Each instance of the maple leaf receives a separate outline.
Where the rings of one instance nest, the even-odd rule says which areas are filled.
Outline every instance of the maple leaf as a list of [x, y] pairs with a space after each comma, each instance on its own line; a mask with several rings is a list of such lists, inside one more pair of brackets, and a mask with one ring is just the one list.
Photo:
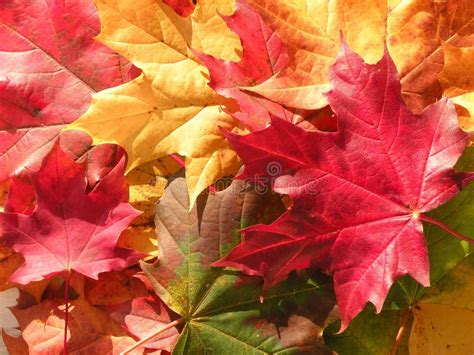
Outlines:
[[224, 0], [220, 1], [210, 0], [198, 0], [194, 13], [191, 15], [192, 23], [191, 21], [192, 33], [191, 42], [187, 44], [192, 49], [226, 60], [231, 60], [236, 61], [240, 60], [242, 51], [241, 42], [239, 36], [230, 30], [222, 16], [229, 16], [233, 14], [235, 10], [235, 0]]
[[[148, 336], [155, 333], [156, 329], [165, 326], [171, 322], [170, 313], [166, 306], [160, 301], [155, 300], [153, 297], [140, 297], [142, 298], [137, 298], [132, 301], [131, 312], [125, 316], [125, 323], [129, 331], [134, 335], [140, 339], [146, 338]], [[164, 350], [170, 352], [172, 351], [179, 337], [179, 331], [174, 327], [173, 327], [153, 338], [153, 342], [146, 343], [145, 347], [149, 349], [155, 349]]]
[[[0, 329], [3, 333], [11, 335], [18, 335], [18, 331], [16, 328], [18, 327], [18, 323], [15, 318], [11, 312], [10, 307], [17, 306], [19, 293], [18, 289], [11, 289], [0, 292]], [[0, 352], [5, 352], [5, 345], [0, 337]]]
[[[205, 69], [192, 54], [188, 46], [193, 40], [189, 27], [193, 26], [194, 18], [181, 18], [161, 1], [142, 0], [138, 2], [96, 0], [103, 29], [96, 39], [125, 56], [144, 72], [140, 77], [131, 82], [115, 88], [106, 90], [93, 96], [92, 105], [86, 113], [69, 127], [86, 131], [94, 138], [94, 143], [115, 143], [121, 145], [128, 153], [127, 171], [154, 159], [175, 153], [185, 156], [186, 172], [190, 195], [193, 200], [219, 177], [234, 174], [241, 164], [235, 153], [231, 150], [218, 127], [237, 130], [235, 120], [219, 108], [229, 100], [219, 96], [207, 86], [207, 81], [202, 73]], [[150, 15], [136, 18], [137, 9]]]
[[31, 179], [35, 189], [37, 202], [35, 209], [31, 215], [26, 215], [8, 212], [0, 214], [0, 224], [3, 228], [2, 235], [4, 243], [23, 255], [26, 262], [10, 277], [10, 281], [22, 284], [49, 277], [62, 272], [74, 270], [86, 276], [97, 279], [99, 273], [123, 268], [133, 259], [137, 260], [138, 254], [115, 246], [120, 233], [139, 213], [124, 201], [126, 195], [126, 182], [123, 176], [124, 157], [90, 193], [86, 193], [85, 167], [77, 163], [56, 144], [50, 154], [46, 156], [40, 170], [31, 174]]
[[[152, 211], [153, 206], [162, 194], [167, 181], [163, 175], [170, 174], [169, 169], [174, 172], [177, 168], [177, 164], [171, 159], [147, 164], [148, 168], [143, 166], [132, 171], [126, 178], [130, 186], [130, 202], [133, 207], [144, 212], [132, 221], [130, 226], [121, 234], [117, 245], [122, 248], [131, 249], [146, 253], [151, 252], [156, 254], [156, 239], [153, 221], [154, 215]], [[102, 180], [120, 161], [124, 155], [124, 151], [119, 146], [111, 144], [104, 144], [97, 146], [92, 146], [92, 139], [85, 132], [72, 130], [62, 133], [59, 138], [61, 149], [66, 152], [78, 163], [85, 164], [87, 190], [92, 190], [98, 182]], [[31, 214], [35, 206], [35, 193], [29, 177], [25, 174], [11, 178], [8, 198], [5, 204], [5, 212], [25, 214]], [[3, 265], [1, 276], [5, 281], [5, 287], [12, 286], [6, 283], [7, 278], [23, 263], [23, 257], [12, 252], [0, 258]], [[124, 199], [127, 200], [127, 189], [123, 189]], [[37, 289], [40, 298], [40, 293], [45, 289]], [[26, 286], [30, 289], [33, 284]], [[24, 290], [25, 286], [18, 286]], [[27, 290], [30, 294], [32, 290]]]
[[243, 49], [243, 58], [238, 62], [221, 59], [195, 51], [194, 52], [200, 60], [209, 70], [211, 77], [209, 84], [218, 93], [226, 97], [235, 99], [239, 103], [240, 109], [232, 115], [252, 130], [264, 128], [270, 120], [271, 115], [280, 117], [293, 116], [290, 112], [280, 105], [269, 100], [245, 91], [242, 87], [259, 84], [284, 68], [288, 62], [288, 54], [282, 42], [270, 29], [256, 12], [242, 0], [236, 2], [236, 10], [232, 16], [223, 17], [230, 29], [240, 36]]
[[[101, 309], [92, 306], [83, 300], [79, 299], [71, 302], [69, 316], [70, 320], [67, 333], [68, 351], [72, 354], [77, 354], [98, 353], [100, 349], [113, 350], [113, 353], [118, 353], [136, 342], [106, 313]], [[30, 353], [39, 354], [61, 353], [63, 349], [64, 313], [62, 309], [64, 305], [60, 301], [48, 300], [23, 310], [15, 308], [13, 312], [19, 323], [23, 338], [27, 344]]]
[[[88, 190], [91, 190], [101, 179], [107, 175], [123, 156], [123, 151], [117, 145], [103, 145], [95, 147], [91, 147], [92, 139], [87, 135], [79, 131], [69, 131], [59, 136], [59, 143], [62, 149], [78, 162], [86, 164], [86, 170]], [[20, 214], [31, 214], [35, 206], [35, 193], [34, 188], [27, 173], [24, 169], [22, 173], [14, 176], [9, 183], [8, 197], [5, 202], [4, 211], [6, 212]], [[28, 293], [40, 303], [43, 292], [49, 284], [49, 280], [44, 280], [36, 282], [32, 282], [26, 285], [16, 285], [7, 281], [14, 271], [24, 263], [23, 257], [19, 254], [14, 252], [12, 248], [0, 247], [0, 258], [2, 265], [0, 276], [2, 282], [0, 288], [5, 289], [15, 286]], [[123, 190], [125, 200], [127, 191]]]
[[[405, 347], [410, 353], [428, 353], [433, 349], [448, 349], [457, 353], [465, 353], [470, 351], [461, 351], [462, 347], [473, 347], [472, 338], [469, 336], [473, 305], [472, 294], [474, 259], [472, 253], [472, 247], [465, 242], [454, 238], [447, 232], [429, 225], [424, 225], [429, 252], [431, 288], [424, 288], [408, 277], [400, 278], [391, 289], [383, 310], [380, 314], [374, 316], [372, 308], [368, 307], [354, 319], [344, 333], [335, 335], [339, 326], [336, 321], [325, 329], [325, 342], [339, 353], [345, 353], [358, 348], [369, 349], [370, 354], [394, 353], [397, 348], [402, 352]], [[430, 216], [444, 222], [449, 226], [465, 234], [471, 234], [474, 229], [474, 211], [473, 207], [474, 185], [470, 185], [453, 199], [431, 212]], [[474, 149], [469, 147], [455, 166], [456, 170], [474, 170]], [[427, 322], [431, 324], [427, 327], [422, 326]], [[402, 331], [402, 338], [397, 334]], [[436, 335], [429, 333], [437, 331]]]
[[133, 207], [143, 212], [140, 216], [136, 218], [126, 230], [122, 233], [118, 242], [118, 246], [143, 252], [148, 254], [152, 257], [157, 255], [157, 245], [154, 221], [154, 207], [163, 194], [169, 177], [177, 172], [181, 167], [177, 162], [170, 157], [165, 157], [158, 160], [143, 164], [130, 172], [127, 176], [127, 181], [129, 185], [130, 196], [129, 201]]
[[408, 274], [425, 286], [429, 286], [429, 266], [421, 220], [431, 220], [424, 214], [450, 199], [458, 192], [461, 178], [451, 170], [464, 148], [468, 136], [458, 128], [454, 106], [445, 99], [430, 106], [419, 115], [410, 112], [401, 98], [399, 81], [394, 64], [387, 52], [377, 65], [367, 64], [344, 44], [331, 71], [331, 90], [327, 95], [331, 106], [338, 117], [339, 131], [334, 133], [308, 132], [277, 118], [269, 128], [243, 137], [228, 134], [228, 138], [245, 163], [247, 176], [272, 176], [275, 192], [291, 195], [293, 206], [273, 224], [254, 226], [243, 231], [244, 241], [227, 256], [213, 265], [237, 267], [250, 274], [264, 276], [266, 289], [284, 278], [290, 271], [316, 265], [330, 272], [334, 278], [335, 290], [342, 320], [341, 330], [345, 329], [352, 318], [360, 312], [369, 300], [380, 313], [389, 288], [397, 277]]
[[363, 55], [366, 60], [373, 62], [379, 59], [382, 55], [386, 32], [386, 16], [388, 9], [387, 1], [383, 0], [344, 1], [324, 2], [302, 1], [248, 0], [249, 4], [258, 12], [265, 22], [282, 40], [288, 50], [290, 59], [288, 66], [271, 78], [258, 85], [245, 88], [249, 90], [288, 107], [307, 109], [320, 109], [328, 104], [323, 94], [328, 88], [328, 78], [329, 66], [334, 62], [339, 42], [340, 32], [343, 32], [350, 45]]
[[474, 131], [474, 76], [471, 69], [474, 62], [474, 47], [457, 47], [446, 44], [443, 44], [444, 64], [439, 76], [440, 83], [443, 88], [443, 95], [450, 98], [456, 104], [467, 110], [467, 114], [462, 110], [458, 110], [460, 125], [465, 131]]
[[429, 104], [435, 102], [442, 94], [442, 87], [437, 79], [443, 67], [443, 53], [445, 46], [470, 47], [474, 45], [474, 9], [470, 0], [450, 0], [439, 2], [410, 0], [401, 2], [393, 8], [387, 19], [387, 44], [390, 53], [395, 62], [401, 78], [402, 91], [404, 99], [412, 111], [419, 112]]
[[269, 218], [268, 207], [274, 208], [277, 196], [260, 195], [250, 186], [240, 181], [235, 181], [227, 189], [208, 195], [201, 195], [191, 210], [184, 180], [179, 178], [171, 182], [157, 208], [156, 221], [160, 255], [159, 262], [154, 265], [140, 263], [143, 271], [161, 300], [182, 318], [174, 322], [185, 324], [174, 350], [178, 353], [228, 352], [230, 348], [235, 353], [261, 352], [270, 353], [292, 349], [311, 352], [316, 351], [324, 353], [329, 350], [313, 335], [318, 333], [333, 305], [330, 289], [314, 280], [294, 278], [271, 291], [265, 304], [260, 304], [260, 282], [256, 279], [209, 267], [211, 263], [227, 253], [239, 240], [238, 229], [263, 217]]
[[64, 126], [78, 118], [89, 106], [91, 93], [128, 81], [136, 73], [129, 73], [130, 66], [125, 59], [94, 40], [99, 24], [94, 7], [88, 0], [49, 3], [32, 0], [5, 0], [0, 8], [0, 39], [2, 43], [0, 78], [0, 167], [0, 180], [5, 180], [13, 173], [36, 162], [38, 164], [51, 148], [57, 135]]
[[97, 280], [88, 278], [76, 273], [71, 274], [69, 279], [71, 286], [81, 298], [85, 300], [90, 304], [94, 306], [101, 306], [108, 307], [126, 303], [138, 297], [145, 297], [148, 293], [147, 288], [141, 281], [134, 277], [139, 270], [138, 266], [133, 266], [123, 271], [117, 272], [109, 272], [101, 273]]

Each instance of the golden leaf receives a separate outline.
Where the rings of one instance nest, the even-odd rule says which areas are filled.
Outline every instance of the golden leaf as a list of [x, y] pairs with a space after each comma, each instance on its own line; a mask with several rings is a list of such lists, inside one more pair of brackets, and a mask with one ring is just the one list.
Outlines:
[[440, 98], [442, 94], [442, 90], [438, 77], [443, 67], [443, 52], [444, 44], [459, 47], [474, 45], [474, 7], [470, 0], [451, 0], [443, 1], [421, 0], [402, 0], [389, 15], [387, 24], [388, 32], [387, 42], [390, 54], [394, 60], [401, 77], [403, 97], [412, 110], [419, 112], [429, 104]]
[[[92, 103], [88, 111], [67, 129], [82, 129], [92, 136], [95, 144], [106, 143], [115, 143], [123, 146], [129, 155], [127, 172], [140, 165], [157, 158], [176, 153], [186, 157], [186, 176], [191, 201], [217, 179], [225, 175], [234, 174], [240, 166], [240, 161], [223, 137], [220, 127], [230, 130], [238, 129], [233, 118], [221, 110], [220, 106], [227, 102], [208, 87], [206, 76], [207, 70], [197, 62], [188, 46], [193, 40], [193, 18], [182, 19], [159, 0], [144, 0], [136, 1], [96, 0], [103, 28], [97, 39], [126, 57], [143, 70], [143, 74], [135, 80], [115, 88], [108, 89], [94, 95]], [[202, 11], [209, 17], [208, 11]]]
[[334, 62], [339, 46], [340, 33], [343, 33], [350, 47], [363, 56], [366, 61], [375, 62], [381, 58], [385, 41], [386, 17], [388, 9], [386, 0], [373, 0], [353, 1], [347, 0], [325, 1], [320, 0], [308, 1], [293, 0], [289, 1], [259, 0], [249, 0], [249, 2], [282, 40], [288, 49], [290, 56], [290, 62], [288, 66], [275, 76], [261, 84], [247, 89], [257, 93], [286, 106], [305, 109], [317, 109], [327, 105], [327, 101], [323, 95], [329, 88], [328, 81], [329, 66]]

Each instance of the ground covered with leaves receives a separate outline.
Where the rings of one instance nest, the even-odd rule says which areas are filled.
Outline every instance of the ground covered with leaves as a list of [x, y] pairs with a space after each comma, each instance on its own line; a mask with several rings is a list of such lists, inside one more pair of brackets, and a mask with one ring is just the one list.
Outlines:
[[471, 139], [474, 128], [474, 8], [469, 0], [196, 0], [2, 0], [0, 6], [0, 320], [3, 342], [0, 351], [12, 354], [266, 354], [474, 354], [474, 258], [471, 251], [474, 240], [474, 152]]

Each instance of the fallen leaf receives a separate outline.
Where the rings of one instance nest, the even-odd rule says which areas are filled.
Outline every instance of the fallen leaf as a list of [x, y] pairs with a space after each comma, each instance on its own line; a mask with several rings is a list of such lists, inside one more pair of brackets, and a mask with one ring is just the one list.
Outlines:
[[[103, 145], [92, 148], [92, 139], [84, 133], [79, 131], [68, 131], [60, 135], [59, 142], [61, 148], [77, 162], [86, 164], [86, 170], [88, 189], [91, 189], [115, 167], [123, 156], [123, 151], [117, 145]], [[20, 214], [32, 214], [36, 203], [34, 188], [27, 173], [23, 173], [12, 178], [10, 182], [10, 188], [8, 194], [8, 198], [5, 203], [5, 212]], [[2, 287], [7, 288], [15, 286], [33, 296], [37, 303], [41, 302], [42, 296], [49, 284], [49, 280], [43, 280], [35, 282], [31, 282], [26, 285], [16, 285], [12, 283], [7, 283], [8, 278], [12, 275], [14, 271], [24, 263], [24, 259], [20, 254], [14, 253], [13, 249], [7, 248], [2, 248], [3, 252], [0, 255], [1, 263], [5, 266], [2, 268], [0, 278], [5, 280]]]
[[138, 271], [133, 269], [128, 269], [121, 272], [114, 272], [102, 273], [97, 280], [85, 278], [84, 283], [84, 297], [91, 305], [100, 306], [106, 306], [115, 305], [129, 301], [138, 297], [146, 296], [148, 293], [144, 284], [132, 276]]
[[161, 159], [146, 163], [132, 170], [127, 176], [127, 180], [129, 185], [130, 197], [129, 201], [133, 207], [143, 212], [140, 216], [133, 220], [130, 226], [122, 232], [118, 242], [118, 246], [146, 253], [155, 258], [157, 254], [157, 245], [154, 222], [154, 211], [155, 205], [161, 197], [168, 182], [168, 178], [175, 173], [181, 168], [179, 164], [168, 156]]
[[221, 16], [231, 16], [235, 10], [234, 0], [199, 0], [196, 5], [195, 12], [191, 15], [192, 21], [192, 31], [191, 42], [187, 44], [189, 47], [212, 56], [226, 60], [238, 61], [242, 52], [241, 42], [238, 35], [231, 31]]
[[444, 65], [439, 75], [439, 80], [444, 90], [443, 95], [452, 99], [450, 100], [468, 110], [468, 114], [464, 115], [462, 112], [458, 112], [461, 128], [467, 131], [474, 131], [474, 76], [471, 69], [474, 64], [474, 47], [456, 47], [448, 44], [443, 44], [444, 60]]
[[[91, 343], [92, 344], [87, 345], [82, 348], [70, 353], [74, 355], [105, 354], [118, 355], [136, 343], [134, 339], [128, 336], [103, 336]], [[135, 350], [127, 353], [133, 355], [139, 355], [143, 354], [143, 349], [139, 348]]]
[[448, 97], [455, 97], [470, 92], [474, 90], [474, 75], [471, 69], [474, 64], [474, 47], [456, 47], [445, 43], [443, 46], [444, 60], [444, 64], [439, 76], [439, 80], [444, 90], [444, 95]]
[[243, 90], [242, 87], [251, 86], [261, 83], [283, 69], [288, 64], [288, 53], [282, 42], [270, 29], [256, 12], [242, 0], [238, 0], [236, 10], [232, 16], [223, 17], [230, 29], [240, 36], [243, 49], [243, 58], [238, 62], [221, 59], [195, 51], [194, 52], [203, 64], [208, 68], [211, 78], [209, 85], [218, 93], [228, 98], [235, 99], [241, 108], [232, 115], [252, 130], [264, 128], [269, 122], [272, 115], [280, 117], [293, 116], [291, 112], [280, 105], [269, 100]]
[[428, 290], [426, 295], [418, 301], [414, 311], [414, 320], [410, 335], [409, 344], [410, 354], [420, 355], [425, 354], [436, 354], [441, 348], [447, 354], [468, 354], [474, 352], [474, 340], [472, 336], [472, 330], [474, 326], [474, 303], [472, 295], [474, 291], [473, 283], [474, 257], [469, 257], [454, 268], [436, 284], [433, 288]]
[[328, 288], [307, 279], [293, 279], [270, 292], [264, 303], [260, 304], [260, 287], [258, 279], [240, 276], [234, 273], [208, 267], [212, 262], [224, 255], [239, 241], [239, 229], [255, 221], [264, 210], [260, 204], [270, 196], [260, 195], [250, 186], [236, 180], [227, 189], [207, 195], [201, 195], [191, 210], [184, 180], [179, 177], [170, 184], [158, 206], [156, 221], [159, 246], [159, 261], [156, 265], [141, 264], [143, 270], [158, 295], [166, 305], [183, 318], [185, 324], [174, 351], [178, 353], [186, 352], [201, 353], [205, 351], [238, 353], [247, 352], [271, 353], [293, 349], [311, 352], [330, 353], [315, 334], [319, 334], [333, 305]]
[[213, 265], [236, 267], [249, 274], [264, 276], [265, 289], [285, 278], [292, 270], [318, 266], [332, 274], [341, 318], [341, 331], [347, 327], [351, 319], [359, 313], [370, 300], [380, 313], [391, 284], [402, 275], [408, 274], [425, 286], [429, 286], [429, 263], [421, 221], [428, 218], [424, 214], [452, 198], [459, 190], [462, 176], [453, 173], [452, 167], [462, 152], [469, 137], [458, 128], [454, 106], [445, 99], [430, 106], [419, 116], [410, 112], [401, 98], [400, 85], [395, 66], [387, 52], [375, 66], [367, 64], [344, 44], [331, 71], [331, 90], [327, 95], [331, 106], [338, 118], [338, 132], [308, 132], [280, 119], [275, 119], [269, 128], [244, 136], [228, 134], [228, 138], [245, 163], [246, 177], [270, 178], [276, 192], [289, 195], [293, 201], [292, 207], [273, 224], [254, 226], [243, 231], [244, 241], [227, 256]]
[[[391, 355], [391, 351], [394, 345], [399, 327], [403, 318], [403, 310], [384, 310], [379, 314], [375, 315], [373, 307], [366, 307], [360, 314], [353, 319], [347, 330], [337, 335], [340, 325], [339, 321], [332, 323], [324, 329], [324, 341], [329, 347], [339, 354], [364, 355]], [[408, 348], [404, 343], [409, 341], [406, 333], [402, 343], [399, 347], [399, 354], [406, 354], [407, 351], [403, 352], [403, 347]]]
[[442, 1], [420, 0], [403, 0], [393, 9], [388, 17], [387, 26], [387, 42], [389, 51], [400, 73], [403, 97], [410, 109], [416, 112], [420, 112], [428, 105], [439, 99], [442, 94], [442, 89], [438, 79], [443, 67], [443, 50], [450, 46], [462, 47], [474, 45], [474, 9], [470, 0], [452, 0]]
[[[28, 345], [30, 353], [39, 355], [44, 354], [61, 353], [63, 349], [64, 325], [64, 304], [57, 301], [47, 300], [40, 304], [24, 310], [16, 309], [12, 310], [19, 323], [23, 338]], [[127, 337], [129, 340], [121, 350], [123, 350], [134, 342], [120, 326], [113, 321], [107, 313], [96, 307], [91, 306], [85, 301], [79, 299], [71, 302], [68, 316], [69, 318], [67, 336], [67, 340], [68, 350], [71, 354], [84, 352], [84, 349], [94, 348], [91, 344], [99, 340], [103, 342], [102, 337], [112, 338], [110, 336], [121, 337]], [[119, 353], [114, 351], [114, 354]]]
[[8, 0], [0, 7], [0, 36], [2, 44], [0, 78], [1, 117], [0, 130], [0, 180], [4, 180], [25, 166], [39, 165], [43, 157], [48, 153], [61, 129], [79, 117], [89, 106], [91, 94], [109, 87], [121, 84], [129, 80], [130, 64], [120, 56], [94, 40], [99, 28], [99, 22], [93, 5], [87, 0], [48, 3], [31, 0]]
[[[17, 305], [17, 298], [19, 297], [19, 293], [18, 289], [12, 288], [5, 291], [0, 291], [0, 329], [7, 334], [11, 336], [20, 336], [19, 332], [16, 328], [18, 327], [18, 323], [15, 318], [11, 312], [10, 307], [13, 307]], [[5, 346], [3, 345], [0, 338], [0, 353], [4, 352], [3, 347]]]
[[[430, 272], [431, 288], [425, 288], [406, 276], [396, 281], [387, 298], [384, 308], [380, 314], [375, 315], [371, 306], [367, 308], [356, 317], [346, 331], [339, 335], [335, 334], [339, 328], [338, 322], [332, 323], [325, 331], [324, 337], [327, 344], [338, 353], [354, 352], [356, 348], [362, 354], [390, 354], [394, 346], [397, 333], [402, 323], [403, 314], [407, 313], [403, 336], [398, 347], [400, 353], [408, 353], [410, 340], [410, 353], [436, 354], [440, 348], [447, 352], [457, 351], [456, 346], [468, 345], [471, 337], [466, 336], [460, 341], [456, 340], [467, 328], [469, 332], [470, 312], [472, 308], [472, 270], [473, 265], [472, 248], [467, 242], [454, 238], [443, 230], [431, 225], [425, 225], [425, 234], [427, 239], [430, 258]], [[470, 185], [451, 200], [430, 213], [431, 217], [435, 218], [466, 235], [471, 235], [474, 228], [474, 207], [473, 203], [474, 185]], [[474, 148], [469, 147], [455, 166], [459, 170], [474, 170]], [[450, 321], [450, 328], [459, 331], [454, 335], [442, 325], [446, 321]], [[426, 332], [436, 332], [435, 336]], [[433, 326], [426, 328], [427, 323]], [[470, 353], [461, 351], [456, 353]], [[451, 312], [447, 313], [448, 308]]]
[[[140, 339], [144, 338], [152, 334], [161, 327], [165, 326], [171, 322], [169, 311], [161, 301], [158, 301], [151, 297], [143, 297], [133, 299], [131, 311], [125, 318], [125, 323], [129, 331], [134, 335]], [[179, 333], [177, 329], [173, 327], [157, 336], [150, 342], [144, 345], [147, 349], [164, 350], [171, 353], [179, 337]]]
[[31, 179], [35, 189], [37, 200], [35, 209], [31, 215], [26, 215], [8, 212], [0, 214], [0, 219], [3, 229], [2, 237], [5, 245], [10, 246], [25, 257], [25, 263], [10, 277], [10, 281], [22, 284], [47, 278], [59, 273], [73, 270], [92, 278], [97, 279], [99, 273], [123, 268], [139, 256], [135, 252], [115, 247], [120, 232], [139, 214], [123, 199], [127, 196], [125, 179], [122, 175], [124, 159], [102, 180], [95, 187], [91, 192], [86, 193], [85, 169], [83, 165], [77, 164], [56, 144], [51, 152], [44, 160], [40, 170], [31, 174]]
[[[205, 68], [198, 64], [187, 45], [191, 42], [192, 18], [182, 19], [161, 1], [143, 0], [138, 2], [101, 0], [96, 0], [103, 30], [96, 39], [125, 56], [144, 72], [140, 77], [129, 83], [94, 95], [91, 108], [68, 128], [84, 130], [92, 136], [95, 144], [114, 143], [121, 145], [128, 152], [128, 163], [127, 172], [140, 165], [157, 158], [176, 153], [186, 157], [186, 173], [190, 195], [193, 201], [206, 188], [222, 176], [235, 174], [241, 163], [224, 138], [219, 128], [236, 129], [236, 122], [219, 107], [227, 102], [207, 86], [207, 81], [203, 74]], [[134, 16], [136, 9], [140, 9], [141, 17]]]
[[327, 101], [322, 94], [328, 90], [329, 68], [334, 61], [336, 56], [341, 31], [348, 40], [350, 46], [363, 55], [366, 60], [374, 62], [382, 56], [383, 48], [385, 41], [386, 18], [388, 10], [386, 0], [371, 1], [367, 0], [361, 1], [338, 0], [326, 2], [300, 1], [249, 0], [248, 3], [253, 6], [267, 24], [283, 41], [289, 52], [290, 62], [286, 68], [272, 78], [260, 84], [247, 89], [286, 106], [305, 109], [318, 109], [327, 105]]

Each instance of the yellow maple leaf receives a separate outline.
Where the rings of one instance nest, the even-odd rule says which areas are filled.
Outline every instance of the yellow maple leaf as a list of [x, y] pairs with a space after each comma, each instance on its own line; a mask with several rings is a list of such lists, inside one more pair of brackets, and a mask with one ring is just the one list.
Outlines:
[[474, 259], [470, 255], [460, 263], [434, 287], [428, 293], [413, 310], [414, 314], [414, 320], [409, 340], [409, 352], [414, 355], [435, 354], [441, 353], [446, 354], [472, 354], [474, 350], [474, 338], [471, 333], [474, 328], [474, 300], [472, 296], [474, 292], [474, 279], [473, 275]]
[[474, 327], [474, 311], [462, 309], [454, 306], [446, 305], [434, 305], [428, 304], [419, 306], [414, 310], [415, 320], [412, 329], [409, 345], [410, 353], [414, 355], [439, 354], [441, 350], [443, 354], [472, 354], [474, 350], [474, 343], [472, 335], [472, 331]]
[[[67, 129], [81, 129], [93, 137], [95, 144], [116, 143], [124, 147], [128, 154], [127, 172], [144, 163], [169, 154], [177, 153], [186, 157], [186, 175], [191, 202], [195, 200], [199, 193], [220, 177], [235, 173], [240, 165], [240, 161], [223, 137], [220, 127], [237, 131], [235, 120], [219, 108], [227, 102], [207, 86], [207, 70], [197, 62], [188, 45], [197, 41], [193, 25], [196, 21], [193, 17], [184, 19], [175, 14], [172, 9], [159, 0], [142, 0], [136, 1], [118, 0], [96, 0], [102, 27], [98, 40], [123, 55], [143, 71], [142, 75], [129, 83], [94, 94], [90, 109]], [[202, 30], [211, 28], [209, 17], [210, 11], [201, 11], [207, 18], [200, 25]], [[230, 40], [223, 43], [233, 43], [232, 36], [224, 33]], [[206, 48], [216, 53], [218, 49]], [[201, 46], [206, 44], [201, 40]]]
[[168, 181], [168, 177], [178, 171], [180, 167], [175, 161], [167, 157], [162, 159], [146, 163], [134, 169], [127, 175], [127, 179], [129, 186], [129, 200], [133, 207], [144, 212], [134, 220], [129, 227], [122, 232], [118, 242], [118, 246], [131, 249], [150, 254], [152, 258], [157, 256], [157, 244], [154, 221], [155, 215], [155, 205], [161, 197], [166, 187]]
[[401, 77], [403, 97], [412, 110], [419, 112], [429, 104], [440, 98], [442, 94], [442, 88], [438, 80], [439, 75], [443, 67], [443, 48], [446, 48], [446, 44], [458, 47], [469, 45], [474, 45], [474, 7], [471, 0], [451, 0], [443, 1], [421, 0], [401, 0], [389, 15], [387, 24], [388, 32], [387, 40], [389, 51], [396, 65]]
[[197, 4], [194, 13], [191, 15], [192, 19], [192, 35], [190, 47], [201, 52], [226, 60], [239, 61], [242, 50], [240, 39], [234, 32], [230, 31], [221, 16], [231, 16], [235, 10], [235, 4], [233, 0], [200, 0]]
[[458, 109], [458, 113], [461, 127], [467, 131], [474, 131], [474, 73], [473, 69], [474, 65], [474, 47], [456, 47], [445, 43], [443, 46], [444, 56], [444, 66], [439, 76], [439, 80], [444, 90], [443, 95], [450, 98], [456, 104], [461, 106], [468, 111], [465, 115], [463, 110]]
[[323, 95], [329, 88], [328, 81], [329, 66], [334, 62], [339, 46], [340, 33], [343, 33], [350, 47], [363, 56], [367, 62], [376, 62], [382, 55], [385, 41], [386, 17], [388, 10], [387, 0], [364, 0], [360, 1], [340, 0], [335, 1], [319, 0], [284, 0], [248, 0], [263, 19], [282, 40], [288, 49], [290, 57], [290, 63], [287, 67], [270, 79], [257, 86], [246, 88], [270, 99], [290, 107], [306, 109], [317, 109], [327, 105], [327, 101]]

